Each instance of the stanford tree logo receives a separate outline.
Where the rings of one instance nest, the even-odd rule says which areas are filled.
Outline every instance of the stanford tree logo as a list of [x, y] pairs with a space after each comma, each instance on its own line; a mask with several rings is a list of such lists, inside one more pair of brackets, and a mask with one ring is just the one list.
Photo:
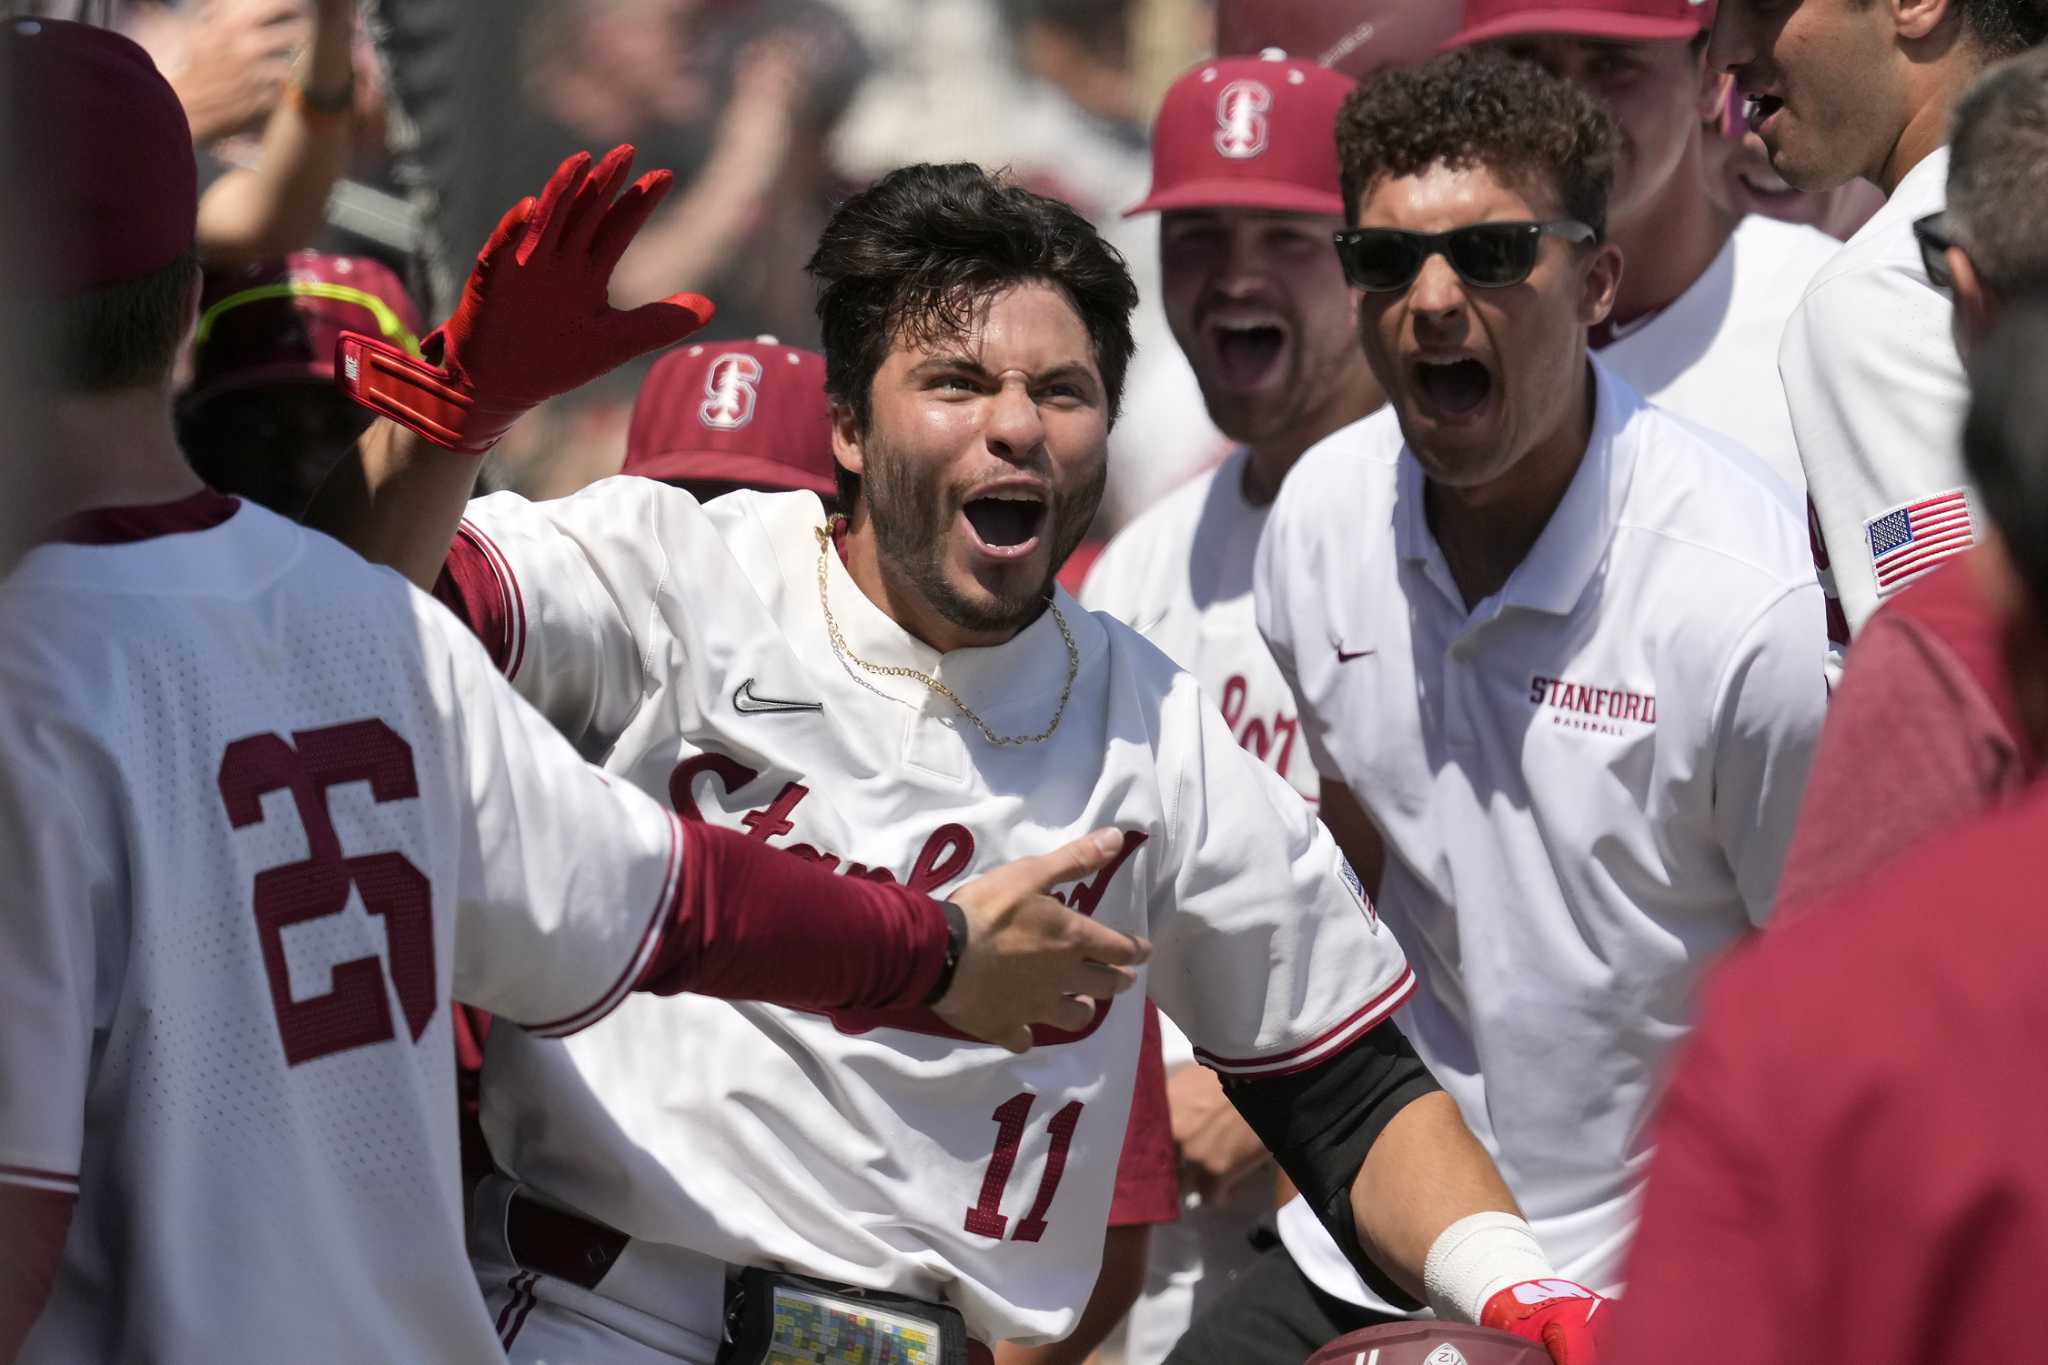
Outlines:
[[1217, 108], [1217, 130], [1213, 139], [1217, 150], [1225, 158], [1246, 159], [1257, 156], [1266, 148], [1268, 140], [1268, 121], [1265, 115], [1272, 105], [1272, 94], [1266, 86], [1256, 80], [1241, 79], [1229, 82], [1219, 94]]
[[757, 398], [757, 385], [764, 373], [758, 359], [743, 353], [730, 353], [716, 358], [707, 374], [705, 386], [705, 398], [698, 410], [700, 421], [706, 426], [724, 430], [737, 430], [748, 424], [754, 415]]

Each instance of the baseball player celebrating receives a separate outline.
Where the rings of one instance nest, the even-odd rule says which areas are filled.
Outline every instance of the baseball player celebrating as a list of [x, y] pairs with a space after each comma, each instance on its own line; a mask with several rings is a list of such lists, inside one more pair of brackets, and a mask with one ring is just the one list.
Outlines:
[[1705, 167], [1707, 124], [1723, 112], [1726, 82], [1705, 60], [1714, 6], [1706, 0], [1466, 0], [1462, 25], [1448, 47], [1482, 46], [1534, 62], [1578, 85], [1608, 110], [1619, 141], [1608, 229], [1625, 262], [1612, 314], [1592, 332], [1598, 357], [1650, 402], [1725, 434], [1761, 456], [1797, 492], [1805, 485], [1774, 357], [1788, 318], [1805, 287], [1839, 245], [1819, 230], [1725, 208], [1714, 198]]
[[[1253, 556], [1274, 494], [1296, 458], [1313, 443], [1369, 413], [1384, 401], [1354, 340], [1355, 313], [1328, 239], [1344, 223], [1333, 128], [1351, 81], [1327, 69], [1272, 53], [1205, 62], [1183, 75], [1167, 92], [1153, 130], [1154, 184], [1132, 213], [1159, 212], [1164, 306], [1169, 323], [1200, 384], [1212, 422], [1243, 445], [1214, 471], [1182, 487], [1119, 533], [1092, 567], [1081, 601], [1133, 626], [1194, 676], [1240, 742], [1314, 802], [1318, 794], [1313, 764], [1300, 738], [1293, 697], [1256, 630], [1251, 595]], [[1246, 1236], [1274, 1204], [1265, 1148], [1228, 1102], [1214, 1072], [1196, 1062], [1191, 1044], [1169, 1024], [1165, 1030], [1174, 1121], [1192, 1177], [1184, 1220], [1154, 1236], [1146, 1293], [1129, 1318], [1125, 1359], [1143, 1365], [1162, 1359], [1198, 1310], [1253, 1258]]]
[[[1482, 1138], [1566, 1275], [1612, 1290], [1646, 1159], [1637, 1136], [1663, 1050], [1682, 1029], [1700, 966], [1766, 916], [1824, 704], [1822, 606], [1795, 500], [1756, 458], [1648, 404], [1584, 347], [1584, 334], [1610, 307], [1620, 261], [1601, 231], [1615, 144], [1606, 117], [1584, 93], [1531, 64], [1463, 51], [1413, 70], [1382, 73], [1351, 98], [1339, 126], [1339, 150], [1358, 228], [1340, 234], [1340, 253], [1360, 298], [1360, 338], [1390, 405], [1304, 455], [1282, 489], [1260, 547], [1255, 587], [1259, 624], [1300, 699], [1304, 734], [1331, 795], [1341, 790], [1369, 817], [1354, 857], [1381, 867], [1379, 908], [1412, 951], [1420, 986], [1402, 1021]], [[1297, 1361], [1316, 1345], [1401, 1308], [1361, 1282], [1297, 1205], [1279, 1220], [1291, 1263], [1263, 1263], [1176, 1348], [1185, 1361]]]
[[[967, 1033], [1025, 1047], [1030, 1022], [1066, 1020], [1129, 981], [1139, 946], [1040, 894], [1122, 856], [1113, 833], [961, 888], [957, 915], [910, 888], [837, 878], [727, 831], [690, 824], [589, 766], [497, 677], [474, 640], [416, 589], [268, 512], [203, 489], [174, 444], [169, 393], [173, 356], [190, 331], [200, 284], [192, 256], [196, 187], [187, 123], [171, 89], [132, 42], [86, 26], [24, 19], [0, 29], [10, 164], [32, 133], [47, 161], [36, 205], [67, 231], [49, 242], [25, 305], [53, 385], [31, 413], [47, 459], [64, 464], [47, 511], [71, 510], [0, 588], [0, 861], [8, 879], [0, 942], [7, 1005], [0, 1030], [0, 1360], [487, 1360], [498, 1351], [464, 1254], [449, 1054], [451, 993], [556, 1035], [598, 1019], [629, 991], [698, 989], [834, 1008], [929, 1004]], [[790, 963], [784, 945], [801, 934], [817, 951]], [[698, 315], [677, 305], [671, 328], [687, 331]]]
[[[645, 479], [614, 479], [550, 504], [498, 494], [463, 508], [482, 449], [599, 319], [613, 236], [576, 220], [626, 184], [630, 150], [566, 162], [540, 199], [517, 205], [485, 249], [432, 369], [366, 339], [349, 341], [361, 397], [391, 417], [314, 506], [317, 517], [429, 582], [452, 560], [472, 625], [523, 692], [611, 772], [666, 797], [689, 819], [730, 826], [850, 875], [941, 891], [987, 859], [1051, 846], [1109, 821], [1126, 832], [1121, 857], [1065, 894], [1098, 922], [1153, 939], [1149, 992], [1231, 1082], [1231, 1097], [1374, 1283], [1468, 1320], [1486, 1311], [1570, 1352], [1600, 1300], [1559, 1281], [1452, 1106], [1387, 1021], [1413, 977], [1326, 833], [1283, 780], [1242, 749], [1191, 679], [1124, 625], [1083, 610], [1053, 585], [1056, 568], [1094, 513], [1129, 343], [1134, 289], [1121, 262], [1073, 210], [964, 165], [902, 168], [840, 206], [814, 255], [845, 521], [828, 519], [815, 495], [734, 493], [707, 505]], [[891, 1358], [965, 1362], [996, 1340], [1062, 1338], [1092, 1287], [1142, 1023], [1136, 1005], [1083, 1010], [1024, 1060], [978, 1045], [926, 1013], [694, 1006], [680, 999], [623, 1011], [566, 1044], [492, 1033], [482, 1087], [485, 1130], [512, 1179], [487, 1188], [472, 1223], [479, 1268], [516, 1360], [749, 1360], [889, 1351]]]
[[1830, 629], [1845, 644], [1884, 598], [1976, 543], [1981, 529], [1958, 449], [1967, 388], [1951, 334], [1952, 300], [1929, 280], [1917, 232], [1944, 207], [1948, 165], [1947, 128], [1954, 103], [1988, 64], [2039, 42], [2048, 30], [2048, 15], [2026, 0], [1964, 0], [1866, 5], [1843, 0], [1722, 0], [1709, 60], [1732, 71], [1776, 171], [1798, 189], [1824, 190], [1861, 176], [1883, 190], [1888, 200], [1812, 280], [1785, 332], [1778, 359], [1815, 518], [1819, 553], [1840, 610]]

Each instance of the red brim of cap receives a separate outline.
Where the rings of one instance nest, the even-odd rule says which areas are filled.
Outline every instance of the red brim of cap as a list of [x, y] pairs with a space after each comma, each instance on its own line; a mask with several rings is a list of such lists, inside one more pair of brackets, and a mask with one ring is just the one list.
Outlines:
[[1342, 217], [1345, 211], [1342, 195], [1285, 183], [1240, 179], [1189, 182], [1151, 195], [1123, 212], [1124, 219], [1148, 212], [1203, 208], [1243, 208]]
[[807, 472], [792, 465], [765, 457], [722, 451], [673, 450], [629, 459], [621, 473], [665, 481], [685, 482], [698, 481], [727, 482], [774, 491], [808, 490], [827, 497], [837, 493], [833, 481]]
[[[1611, 11], [1543, 9], [1507, 15], [1458, 32], [1444, 44], [1444, 51], [1509, 37], [1560, 35], [1624, 41], [1654, 41], [1691, 40], [1707, 27], [1706, 17], [1698, 21], [1620, 14]], [[1702, 6], [1703, 13], [1710, 17], [1711, 11]]]

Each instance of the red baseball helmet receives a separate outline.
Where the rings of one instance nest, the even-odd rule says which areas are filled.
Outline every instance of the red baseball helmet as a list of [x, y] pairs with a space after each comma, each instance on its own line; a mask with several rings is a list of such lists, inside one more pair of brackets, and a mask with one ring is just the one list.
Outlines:
[[420, 311], [395, 272], [375, 259], [299, 251], [278, 262], [206, 272], [193, 346], [193, 377], [182, 403], [192, 409], [222, 394], [257, 386], [294, 381], [332, 382], [337, 340], [347, 330], [376, 335], [417, 355]]
[[1416, 1321], [1383, 1325], [1350, 1333], [1316, 1350], [1304, 1365], [1550, 1365], [1551, 1357], [1544, 1347], [1503, 1332], [1476, 1326], [1428, 1321]]
[[825, 365], [821, 355], [765, 337], [753, 341], [701, 342], [669, 352], [653, 366], [640, 388], [631, 418], [623, 473], [673, 482], [716, 482], [774, 491], [808, 489], [830, 499], [835, 490], [830, 411], [824, 388]]

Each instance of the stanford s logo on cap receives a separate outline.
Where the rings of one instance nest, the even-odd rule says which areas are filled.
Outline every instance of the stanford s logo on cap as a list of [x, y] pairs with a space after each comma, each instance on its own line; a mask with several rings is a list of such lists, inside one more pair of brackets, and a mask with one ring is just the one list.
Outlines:
[[724, 430], [736, 430], [744, 427], [753, 419], [758, 395], [757, 385], [764, 374], [760, 363], [754, 356], [742, 353], [728, 353], [715, 360], [706, 375], [704, 401], [699, 405], [698, 416], [703, 425]]
[[1265, 115], [1272, 105], [1272, 94], [1266, 86], [1256, 80], [1240, 79], [1227, 83], [1218, 96], [1215, 147], [1222, 156], [1232, 159], [1249, 159], [1265, 151], [1268, 139], [1268, 122]]

